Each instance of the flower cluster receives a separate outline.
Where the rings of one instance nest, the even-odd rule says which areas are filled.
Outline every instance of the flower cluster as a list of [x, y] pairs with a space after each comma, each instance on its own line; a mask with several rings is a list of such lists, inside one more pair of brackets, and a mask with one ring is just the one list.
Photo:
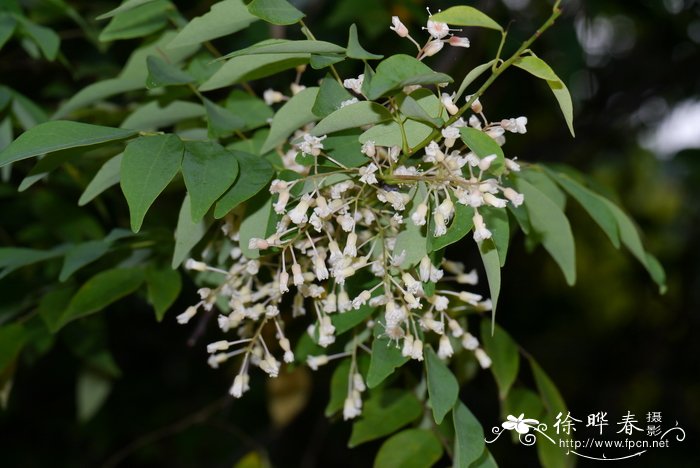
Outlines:
[[[313, 135], [312, 124], [297, 132], [279, 151], [283, 164], [297, 175], [277, 178], [270, 183], [268, 205], [274, 228], [252, 235], [241, 227], [241, 214], [231, 213], [222, 228], [226, 243], [226, 257], [209, 255], [206, 262], [189, 259], [186, 268], [201, 272], [210, 286], [199, 289], [200, 301], [176, 318], [185, 324], [201, 310], [219, 310], [218, 325], [223, 332], [236, 334], [234, 338], [208, 344], [209, 363], [213, 368], [238, 355], [241, 363], [229, 393], [238, 398], [248, 390], [251, 365], [276, 378], [283, 363], [295, 362], [295, 352], [286, 330], [294, 318], [304, 317], [310, 339], [321, 348], [330, 348], [339, 338], [335, 317], [353, 312], [362, 318], [354, 334], [341, 353], [308, 355], [305, 362], [313, 371], [335, 359], [351, 358], [347, 395], [343, 413], [346, 420], [360, 415], [365, 384], [357, 365], [357, 353], [369, 351], [372, 339], [381, 338], [400, 349], [403, 356], [422, 362], [425, 343], [436, 343], [439, 358], [450, 359], [458, 346], [471, 352], [484, 369], [492, 363], [476, 337], [466, 330], [466, 311], [491, 311], [491, 300], [463, 288], [478, 284], [477, 270], [467, 271], [464, 265], [425, 251], [413, 252], [401, 238], [410, 230], [421, 232], [425, 239], [440, 239], [461, 223], [472, 223], [474, 240], [480, 242], [493, 237], [482, 211], [522, 205], [524, 196], [505, 184], [503, 175], [520, 170], [517, 161], [493, 154], [479, 156], [462, 142], [462, 129], [479, 130], [502, 146], [506, 132], [526, 133], [526, 117], [489, 122], [478, 99], [467, 98], [473, 113], [468, 119], [458, 118], [454, 95], [443, 93], [438, 97], [448, 122], [417, 156], [404, 153], [399, 147], [378, 146], [371, 139], [362, 143], [363, 164], [346, 165], [325, 149], [325, 135]], [[445, 24], [429, 20], [427, 30], [440, 45], [450, 31]], [[363, 76], [344, 80], [344, 86], [362, 97]], [[273, 104], [289, 99], [281, 93], [268, 89], [265, 99]], [[411, 37], [396, 17], [393, 28], [400, 36]]]
[[401, 37], [407, 38], [417, 47], [419, 52], [417, 58], [421, 60], [426, 57], [433, 56], [442, 50], [445, 43], [455, 47], [462, 47], [466, 48], [470, 47], [470, 42], [468, 38], [451, 35], [451, 31], [462, 31], [460, 30], [450, 29], [448, 25], [445, 23], [432, 20], [432, 15], [428, 8], [429, 18], [426, 25], [423, 29], [427, 31], [430, 36], [426, 43], [422, 46], [411, 36], [407, 27], [403, 24], [398, 16], [393, 16], [391, 30]]

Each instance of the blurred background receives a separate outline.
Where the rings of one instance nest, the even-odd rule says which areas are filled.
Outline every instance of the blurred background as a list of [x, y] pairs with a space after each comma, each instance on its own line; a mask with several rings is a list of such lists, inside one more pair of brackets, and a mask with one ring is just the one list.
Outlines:
[[[514, 70], [506, 72], [481, 100], [490, 119], [528, 116], [528, 135], [509, 138], [509, 152], [526, 161], [570, 164], [590, 175], [639, 223], [647, 249], [659, 258], [668, 275], [668, 291], [662, 296], [641, 266], [626, 252], [616, 250], [574, 201], [569, 207], [577, 244], [578, 282], [569, 288], [555, 265], [541, 248], [529, 254], [516, 234], [505, 269], [498, 321], [553, 377], [575, 418], [606, 410], [612, 424], [629, 410], [641, 420], [647, 412], [662, 412], [665, 428], [676, 422], [687, 430], [686, 441], [615, 466], [698, 466], [697, 441], [700, 434], [700, 242], [700, 3], [693, 0], [642, 0], [626, 2], [565, 0], [563, 16], [532, 48], [565, 80], [574, 98], [576, 138], [572, 140], [547, 86]], [[18, 361], [12, 391], [4, 397], [0, 420], [2, 466], [106, 466], [231, 467], [244, 458], [255, 467], [256, 457], [268, 458], [274, 466], [369, 466], [380, 443], [368, 443], [350, 451], [345, 445], [351, 425], [323, 417], [331, 369], [322, 369], [313, 380], [302, 370], [235, 403], [226, 398], [232, 375], [206, 366], [207, 333], [192, 346], [192, 328], [176, 326], [172, 310], [159, 325], [143, 299], [131, 296], [92, 319], [75, 322], [57, 337], [25, 349]], [[62, 53], [56, 63], [31, 59], [16, 40], [5, 45], [0, 62], [0, 81], [49, 109], [97, 78], [115, 75], [137, 41], [122, 41], [99, 47], [93, 38], [101, 25], [93, 18], [115, 7], [117, 2], [78, 0], [68, 2], [85, 29], [76, 26], [77, 21], [59, 13], [61, 0], [20, 2], [29, 17], [60, 32]], [[91, 238], [119, 219], [128, 227], [126, 207], [116, 189], [100, 205], [77, 208], [81, 187], [67, 176], [58, 175], [18, 196], [16, 175], [0, 182], [0, 243], [7, 246], [48, 247], [60, 240]], [[344, 45], [349, 25], [357, 22], [363, 46], [374, 53], [413, 53], [412, 46], [389, 31], [390, 17], [398, 14], [416, 37], [427, 16], [423, 0], [298, 0], [291, 2], [308, 14], [306, 21], [317, 37]], [[552, 5], [542, 0], [485, 0], [470, 2], [510, 28], [509, 53], [548, 17]], [[489, 30], [466, 30], [471, 49], [449, 48], [427, 62], [434, 68], [458, 77], [493, 57], [500, 37]], [[10, 318], [57, 273], [29, 268], [0, 279], [0, 324]], [[490, 374], [483, 372], [460, 394], [487, 429], [500, 422], [496, 385]], [[501, 466], [537, 466], [535, 450], [501, 441], [490, 447]], [[222, 51], [237, 49], [269, 35], [265, 25], [257, 22], [249, 31], [216, 43]], [[211, 1], [174, 1], [188, 18], [208, 12]], [[193, 303], [196, 287], [186, 281], [175, 311]], [[170, 223], [176, 216], [179, 199], [159, 205]], [[460, 3], [436, 0], [428, 4], [433, 12]], [[94, 401], [76, 403], [82, 387]], [[341, 67], [341, 74], [348, 78], [362, 72]], [[472, 252], [452, 252], [478, 264]], [[261, 90], [276, 83], [265, 80], [254, 85]], [[267, 386], [262, 378], [250, 384], [256, 389]], [[600, 462], [579, 461], [579, 466], [593, 466]]]

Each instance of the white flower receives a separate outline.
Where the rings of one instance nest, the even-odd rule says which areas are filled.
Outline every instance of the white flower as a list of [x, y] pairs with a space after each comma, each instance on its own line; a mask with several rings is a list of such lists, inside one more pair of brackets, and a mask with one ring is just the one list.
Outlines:
[[267, 373], [270, 377], [275, 378], [279, 375], [280, 364], [270, 353], [264, 359], [260, 361], [259, 365], [260, 369]]
[[491, 238], [492, 234], [486, 227], [482, 217], [478, 212], [473, 216], [474, 230], [474, 235], [473, 233], [474, 240], [478, 242]]
[[414, 339], [412, 335], [409, 334], [404, 337], [404, 340], [402, 350], [402, 356], [406, 357], [410, 357], [412, 352], [413, 347]]
[[344, 108], [345, 107], [356, 103], [359, 102], [358, 98], [354, 97], [349, 99], [348, 99], [341, 102], [340, 104], [340, 108]]
[[313, 371], [318, 370], [319, 367], [327, 364], [329, 360], [327, 355], [313, 356], [311, 355], [307, 357], [307, 364]]
[[422, 226], [426, 224], [426, 218], [428, 207], [426, 203], [422, 202], [417, 206], [415, 210], [411, 215], [411, 219], [413, 223], [417, 226]]
[[313, 156], [319, 156], [320, 152], [324, 147], [321, 141], [325, 139], [326, 135], [320, 137], [316, 137], [309, 134], [304, 134], [303, 139], [304, 140], [299, 146], [300, 150], [305, 154], [309, 154]]
[[361, 152], [371, 158], [375, 156], [376, 152], [375, 144], [374, 140], [368, 140], [363, 144], [361, 148]]
[[415, 339], [413, 342], [411, 350], [410, 357], [419, 361], [423, 361], [423, 342], [419, 339]]
[[358, 408], [356, 405], [356, 402], [354, 398], [349, 396], [344, 400], [343, 415], [344, 420], [353, 419], [361, 414], [361, 407]]
[[460, 136], [460, 132], [458, 128], [454, 126], [449, 126], [441, 130], [442, 135], [445, 139], [445, 147], [451, 148]]
[[434, 231], [434, 237], [438, 237], [442, 236], [446, 234], [447, 228], [444, 216], [440, 211], [435, 211], [433, 219], [435, 224]]
[[357, 94], [362, 94], [361, 90], [364, 79], [364, 74], [360, 74], [357, 78], [344, 79], [343, 85], [345, 88], [350, 89]]
[[266, 104], [270, 105], [281, 102], [281, 101], [285, 100], [285, 96], [281, 93], [272, 89], [266, 89], [263, 94], [263, 98]]
[[229, 342], [225, 340], [221, 340], [223, 341], [219, 341], [211, 343], [207, 345], [207, 352], [211, 354], [216, 352], [219, 351], [224, 351], [228, 349], [229, 347]]
[[437, 39], [428, 43], [423, 50], [424, 56], [428, 57], [437, 54], [444, 46], [443, 41]]
[[490, 367], [492, 363], [491, 359], [482, 348], [477, 348], [474, 352], [477, 359], [480, 365], [483, 369], [489, 368]]
[[177, 316], [176, 319], [179, 324], [184, 324], [188, 323], [191, 318], [196, 314], [197, 310], [197, 308], [193, 306], [190, 306], [182, 313]]
[[460, 109], [454, 104], [453, 100], [453, 96], [447, 93], [442, 93], [440, 99], [442, 104], [447, 110], [451, 115], [455, 115]]
[[306, 89], [306, 86], [295, 83], [291, 83], [290, 88], [292, 92], [293, 95], [295, 95]]
[[512, 171], [513, 172], [519, 172], [520, 170], [520, 165], [514, 160], [518, 158], [510, 159], [506, 158], [505, 160], [505, 164], [508, 170]]
[[470, 48], [470, 42], [468, 38], [464, 37], [451, 36], [448, 42], [451, 46], [468, 48], [469, 46]]
[[230, 390], [231, 395], [236, 398], [240, 398], [249, 388], [249, 378], [248, 374], [237, 374], [234, 380], [233, 384]]
[[365, 166], [359, 168], [359, 174], [361, 175], [360, 180], [361, 182], [373, 185], [378, 183], [378, 180], [375, 174], [378, 168], [374, 163], [370, 163], [369, 165]]
[[508, 187], [503, 190], [503, 195], [516, 207], [521, 206], [524, 201], [524, 195], [517, 192], [513, 189]]
[[442, 359], [446, 359], [452, 356], [454, 352], [453, 348], [447, 335], [442, 335], [439, 341], [438, 357]]
[[195, 259], [189, 258], [185, 263], [185, 268], [189, 270], [200, 271], [204, 271], [207, 269], [207, 265], [203, 262], [194, 260]]
[[507, 415], [507, 421], [502, 423], [502, 427], [507, 430], [511, 430], [515, 429], [518, 433], [523, 435], [528, 433], [530, 428], [535, 427], [539, 424], [539, 421], [534, 419], [524, 419], [524, 413], [516, 417], [512, 415]]
[[389, 29], [395, 31], [398, 36], [402, 37], [406, 37], [410, 34], [407, 28], [400, 20], [398, 16], [392, 16], [392, 25]]
[[513, 133], [525, 134], [527, 131], [526, 126], [528, 122], [527, 117], [522, 116], [517, 118], [505, 119], [500, 122], [502, 128]]
[[301, 199], [297, 205], [288, 213], [290, 220], [295, 224], [300, 224], [308, 222], [307, 212], [311, 201], [311, 197], [309, 194], [305, 194]]
[[469, 273], [458, 273], [456, 280], [459, 284], [463, 284], [476, 285], [478, 282], [478, 274], [476, 269], [472, 269]]
[[508, 202], [504, 199], [502, 199], [494, 196], [493, 194], [489, 193], [484, 193], [483, 196], [484, 201], [489, 205], [493, 206], [497, 208], [504, 208]]
[[434, 21], [429, 19], [427, 22], [427, 29], [430, 35], [435, 39], [441, 39], [448, 35], [450, 30], [447, 24], [445, 23]]
[[440, 149], [439, 145], [435, 141], [431, 141], [425, 148], [425, 155], [423, 159], [426, 162], [430, 162], [434, 163], [443, 161], [445, 157], [444, 153]]
[[462, 340], [462, 345], [465, 349], [473, 351], [477, 349], [479, 346], [479, 342], [477, 338], [468, 332], [463, 335]]
[[481, 171], [487, 171], [490, 167], [493, 161], [497, 159], [497, 155], [496, 154], [493, 154], [486, 156], [480, 160], [479, 165], [478, 165]]

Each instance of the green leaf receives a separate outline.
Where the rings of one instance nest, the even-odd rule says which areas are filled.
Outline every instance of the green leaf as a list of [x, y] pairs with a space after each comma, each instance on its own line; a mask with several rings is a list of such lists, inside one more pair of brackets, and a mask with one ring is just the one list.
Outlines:
[[28, 338], [25, 328], [21, 323], [11, 323], [0, 326], [0, 373], [3, 373], [6, 369], [18, 356]]
[[442, 456], [443, 450], [439, 440], [431, 431], [424, 429], [408, 429], [397, 434], [388, 439], [380, 448], [374, 462], [374, 468], [431, 468]]
[[251, 14], [267, 22], [278, 25], [290, 25], [299, 22], [305, 15], [285, 0], [254, 0], [248, 5], [248, 9]]
[[215, 206], [214, 213], [214, 217], [218, 219], [223, 217], [241, 203], [251, 198], [263, 189], [271, 179], [274, 173], [274, 169], [265, 159], [242, 152], [235, 151], [234, 154], [238, 162], [239, 173], [234, 185], [222, 196]]
[[119, 129], [68, 121], [52, 121], [39, 124], [22, 134], [4, 150], [0, 154], [0, 166], [39, 155], [69, 148], [91, 146], [110, 141], [116, 141], [128, 138], [138, 133], [131, 130]]
[[604, 232], [617, 249], [620, 245], [620, 236], [616, 219], [606, 203], [603, 197], [580, 184], [570, 177], [565, 174], [556, 172], [545, 167], [546, 172], [551, 175], [562, 188], [579, 203]]
[[105, 42], [143, 37], [155, 32], [161, 29], [167, 25], [167, 12], [174, 9], [173, 5], [167, 0], [158, 0], [146, 3], [131, 9], [127, 12], [119, 13], [113, 16], [109, 23], [98, 37], [100, 41]]
[[325, 117], [339, 109], [342, 102], [351, 99], [353, 96], [341, 85], [333, 78], [328, 76], [321, 81], [320, 88], [313, 105], [312, 110], [313, 114], [321, 118]]
[[473, 462], [480, 458], [485, 448], [484, 432], [482, 426], [466, 405], [458, 401], [453, 410], [453, 424], [455, 432], [454, 455], [454, 468], [469, 468]]
[[482, 131], [471, 127], [462, 127], [460, 131], [461, 138], [471, 151], [480, 158], [495, 154], [497, 157], [490, 166], [489, 172], [497, 176], [503, 173], [505, 166], [505, 157], [503, 151], [496, 141], [488, 135]]
[[119, 299], [132, 293], [140, 287], [144, 279], [144, 273], [142, 269], [136, 268], [124, 268], [104, 271], [92, 277], [81, 287], [72, 299], [61, 318], [62, 326], [76, 319], [92, 314], [101, 310]]
[[154, 308], [157, 321], [160, 322], [169, 308], [171, 307], [179, 295], [182, 286], [182, 282], [180, 274], [177, 270], [166, 268], [161, 269], [149, 268], [146, 272], [147, 297], [148, 301]]
[[229, 135], [235, 131], [243, 128], [246, 124], [242, 119], [226, 108], [222, 107], [206, 98], [202, 97], [206, 110], [208, 122], [209, 136], [213, 138], [218, 138]]
[[157, 56], [148, 56], [147, 61], [148, 75], [145, 86], [149, 89], [165, 86], [174, 85], [182, 85], [195, 82], [195, 79], [186, 72]]
[[0, 279], [6, 276], [19, 268], [60, 256], [66, 251], [66, 245], [60, 245], [50, 250], [38, 250], [26, 248], [4, 247], [0, 247]]
[[65, 284], [51, 290], [42, 296], [37, 308], [37, 312], [51, 333], [56, 333], [62, 326], [61, 320], [66, 309], [76, 291], [76, 286], [69, 284]]
[[385, 392], [377, 392], [364, 402], [362, 418], [353, 424], [352, 433], [348, 443], [348, 447], [352, 448], [364, 443], [390, 434], [420, 417], [422, 413], [422, 406], [414, 394], [393, 389]]
[[104, 403], [107, 398], [112, 387], [112, 383], [111, 379], [104, 377], [103, 374], [89, 370], [84, 370], [78, 376], [76, 387], [76, 402], [78, 421], [84, 423], [88, 421], [97, 413]]
[[485, 270], [488, 282], [490, 294], [490, 298], [492, 302], [492, 321], [495, 317], [501, 285], [501, 278], [500, 259], [495, 245], [492, 240], [488, 239], [478, 243], [478, 246], [480, 254]]
[[524, 205], [531, 221], [532, 229], [538, 233], [541, 237], [542, 244], [562, 270], [568, 284], [573, 285], [576, 279], [575, 252], [574, 240], [570, 225], [568, 220], [560, 208], [548, 197], [544, 193], [522, 178], [515, 178], [515, 185], [525, 198]]
[[96, 18], [97, 20], [101, 20], [110, 18], [116, 15], [133, 9], [147, 3], [155, 1], [156, 0], [126, 0], [118, 7], [108, 12], [101, 15]]
[[81, 268], [97, 260], [109, 251], [110, 247], [110, 243], [102, 240], [95, 240], [82, 243], [75, 246], [66, 252], [63, 265], [59, 277], [60, 282], [65, 281], [75, 272]]
[[553, 93], [565, 118], [568, 127], [572, 135], [575, 136], [573, 125], [573, 106], [571, 97], [567, 88], [563, 82], [549, 66], [546, 62], [539, 58], [532, 55], [518, 58], [514, 63], [515, 66], [520, 68], [541, 79], [545, 80]]
[[536, 170], [537, 166], [532, 166], [522, 169], [517, 175], [517, 177], [522, 177], [542, 192], [548, 197], [563, 211], [565, 210], [566, 206], [567, 196], [559, 187], [548, 174], [540, 170]]
[[313, 69], [318, 70], [328, 67], [334, 64], [345, 60], [345, 56], [340, 54], [311, 54], [309, 62]]
[[283, 54], [292, 53], [325, 54], [341, 54], [345, 52], [345, 48], [329, 42], [314, 40], [295, 40], [269, 39], [256, 44], [247, 48], [230, 53], [217, 60], [223, 60], [241, 56], [245, 56], [265, 54]]
[[267, 238], [274, 230], [276, 222], [278, 218], [273, 209], [272, 198], [269, 193], [261, 192], [248, 203], [246, 207], [246, 212], [240, 227], [239, 234], [240, 238], [239, 243], [244, 256], [250, 259], [255, 259], [260, 257], [260, 252], [256, 249], [249, 249], [249, 242], [251, 238]]
[[498, 465], [489, 450], [486, 448], [480, 458], [473, 463], [470, 468], [498, 468]]
[[[411, 96], [409, 95], [400, 100], [400, 111], [403, 116], [416, 121], [425, 123], [439, 129], [445, 123], [440, 117], [433, 117]], [[416, 94], [420, 91], [419, 89]]]
[[374, 388], [382, 382], [398, 368], [407, 362], [409, 358], [402, 356], [401, 350], [397, 348], [395, 344], [386, 338], [375, 338], [372, 343], [372, 350], [370, 364], [367, 379], [367, 387]]
[[391, 113], [383, 106], [374, 102], [368, 101], [360, 101], [341, 108], [327, 116], [316, 125], [311, 132], [312, 135], [320, 136], [339, 131], [378, 123], [392, 119]]
[[330, 417], [338, 411], [342, 409], [344, 405], [344, 401], [347, 397], [348, 391], [349, 375], [351, 363], [351, 359], [347, 358], [342, 360], [335, 368], [332, 375], [330, 385], [330, 398], [324, 413], [326, 417]]
[[166, 31], [158, 40], [135, 50], [129, 58], [118, 77], [91, 84], [79, 91], [60, 107], [53, 117], [55, 119], [63, 117], [75, 110], [103, 99], [130, 91], [143, 89], [148, 75], [148, 70], [146, 64], [147, 57], [151, 55], [157, 55], [162, 57], [172, 64], [176, 64], [192, 54], [197, 50], [197, 46], [179, 48], [175, 50], [164, 51], [167, 44], [176, 34], [171, 31]]
[[264, 101], [241, 90], [234, 90], [227, 99], [224, 106], [242, 120], [244, 125], [245, 130], [257, 128], [268, 124], [268, 119], [274, 118], [274, 112]]
[[209, 12], [199, 17], [192, 19], [177, 35], [168, 45], [169, 48], [173, 48], [200, 44], [216, 38], [227, 36], [244, 29], [259, 19], [248, 12], [248, 7], [240, 0], [225, 0], [214, 4], [211, 8]]
[[317, 116], [313, 113], [312, 109], [319, 92], [319, 88], [318, 87], [307, 88], [295, 95], [280, 108], [273, 118], [270, 132], [261, 150], [263, 154], [271, 150], [284, 143], [294, 131], [309, 123], [317, 120]]
[[508, 249], [510, 237], [508, 214], [506, 210], [502, 208], [498, 208], [487, 206], [480, 208], [480, 212], [488, 229], [492, 232], [492, 236], [491, 240], [496, 248], [498, 254], [500, 267], [504, 266]]
[[602, 198], [604, 202], [616, 219], [620, 235], [621, 241], [648, 271], [654, 280], [660, 287], [661, 293], [665, 292], [665, 274], [661, 266], [656, 259], [645, 251], [638, 231], [632, 220], [617, 206], [609, 200]]
[[284, 53], [282, 54], [266, 54], [243, 56], [235, 57], [229, 60], [208, 80], [199, 87], [200, 91], [209, 91], [229, 86], [241, 82], [249, 81], [274, 75], [284, 70], [290, 69], [309, 62], [310, 55], [306, 53]]
[[389, 57], [378, 64], [375, 75], [372, 78], [367, 97], [368, 99], [375, 100], [393, 90], [403, 88], [404, 86], [418, 84], [422, 85], [444, 83], [450, 83], [454, 80], [449, 76], [445, 74], [436, 72], [426, 65], [418, 60], [407, 55], [398, 54]]
[[429, 18], [434, 21], [442, 22], [457, 26], [467, 26], [480, 27], [502, 31], [502, 27], [487, 15], [483, 13], [475, 8], [468, 6], [455, 6], [439, 12]]
[[[356, 128], [333, 133], [323, 140], [324, 152], [329, 155], [335, 160], [347, 167], [358, 167], [365, 164], [370, 160], [361, 151], [361, 145], [359, 141], [359, 132]], [[326, 158], [321, 158], [319, 165], [338, 169], [338, 165]]]
[[454, 406], [457, 401], [459, 392], [459, 385], [456, 378], [444, 362], [443, 363], [431, 347], [427, 346], [425, 352], [425, 365], [427, 376], [428, 393], [434, 419], [437, 424], [441, 424], [444, 418]]
[[484, 349], [493, 362], [491, 368], [499, 388], [499, 395], [501, 399], [505, 399], [517, 376], [519, 368], [520, 358], [517, 345], [508, 334], [499, 326], [492, 322], [490, 327], [487, 320], [481, 321], [481, 337]]
[[21, 182], [18, 188], [18, 192], [22, 192], [29, 188], [37, 182], [46, 177], [49, 173], [53, 171], [75, 156], [75, 151], [70, 149], [52, 153], [41, 158], [35, 165], [28, 174]]
[[19, 29], [23, 31], [40, 49], [46, 59], [53, 61], [57, 56], [60, 44], [60, 38], [56, 32], [49, 28], [37, 24], [21, 16], [16, 16], [16, 18], [19, 22]]
[[[430, 252], [439, 250], [460, 240], [470, 232], [473, 226], [474, 208], [457, 203], [454, 203], [455, 213], [453, 219], [446, 232], [443, 236], [435, 237], [431, 234], [429, 237], [430, 245]], [[434, 232], [434, 224], [432, 216], [431, 219], [431, 233]]]
[[491, 68], [495, 62], [495, 59], [486, 63], [479, 65], [474, 68], [466, 75], [456, 93], [454, 100], [456, 103], [458, 100], [466, 90], [468, 86], [481, 76], [483, 73]]
[[80, 196], [78, 203], [79, 206], [83, 206], [91, 201], [96, 197], [109, 188], [119, 183], [122, 154], [119, 154], [108, 160], [98, 171]]
[[205, 221], [195, 222], [192, 221], [190, 201], [189, 195], [186, 195], [179, 212], [178, 221], [175, 232], [175, 246], [171, 266], [173, 269], [177, 268], [188, 255], [191, 250], [204, 236], [208, 228], [210, 223]]
[[374, 313], [377, 309], [367, 305], [363, 305], [358, 309], [345, 312], [341, 314], [334, 314], [330, 315], [332, 324], [335, 328], [335, 334], [338, 336], [351, 329], [363, 322]]
[[529, 361], [533, 374], [537, 388], [541, 396], [545, 408], [549, 414], [554, 415], [566, 411], [566, 405], [560, 393], [552, 381], [535, 360], [530, 357]]
[[15, 19], [11, 16], [7, 14], [0, 14], [0, 50], [11, 37], [14, 33], [17, 24]]
[[193, 102], [175, 100], [162, 107], [157, 101], [152, 101], [138, 108], [122, 122], [121, 127], [145, 131], [152, 131], [164, 127], [168, 127], [186, 120], [203, 117], [206, 114], [204, 106]]
[[348, 43], [346, 51], [346, 55], [351, 58], [362, 60], [366, 60], [379, 59], [383, 58], [383, 55], [372, 54], [364, 49], [359, 42], [356, 25], [353, 23], [350, 27], [349, 32], [349, 36]]
[[141, 137], [128, 144], [123, 154], [120, 185], [127, 201], [131, 216], [131, 227], [134, 232], [139, 232], [146, 213], [155, 200], [179, 171], [183, 155], [184, 146], [178, 137], [174, 135], [157, 135], [155, 136]]
[[200, 142], [186, 142], [184, 156], [182, 162], [182, 174], [190, 197], [192, 218], [193, 222], [197, 222], [202, 219], [209, 209], [223, 193], [227, 191], [235, 181], [238, 174], [238, 162], [234, 153], [228, 151], [215, 142], [204, 141]]

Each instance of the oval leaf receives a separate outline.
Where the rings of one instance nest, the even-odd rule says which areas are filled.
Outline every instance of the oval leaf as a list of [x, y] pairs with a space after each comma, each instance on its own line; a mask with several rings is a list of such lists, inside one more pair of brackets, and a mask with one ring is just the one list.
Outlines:
[[396, 54], [382, 61], [377, 67], [375, 75], [371, 78], [371, 83], [367, 92], [368, 99], [374, 100], [395, 89], [402, 88], [408, 85], [420, 84], [421, 85], [443, 83], [450, 83], [454, 80], [448, 75], [436, 72], [426, 65], [415, 58], [404, 54]]
[[260, 157], [242, 152], [235, 151], [233, 152], [238, 162], [239, 174], [234, 184], [221, 198], [216, 204], [214, 211], [214, 217], [218, 219], [224, 216], [241, 203], [249, 199], [255, 195], [266, 186], [274, 174], [274, 170], [270, 163]]
[[318, 123], [312, 130], [312, 134], [318, 136], [365, 125], [374, 124], [392, 119], [391, 113], [385, 107], [373, 102], [367, 101], [361, 101], [341, 108], [332, 113]]
[[380, 448], [374, 462], [374, 468], [431, 468], [442, 456], [443, 450], [439, 440], [431, 431], [423, 429], [408, 429], [397, 434], [388, 439]]
[[414, 394], [394, 390], [376, 393], [363, 404], [362, 418], [354, 424], [348, 446], [352, 448], [365, 442], [379, 438], [390, 434], [420, 417], [422, 413], [422, 406]]
[[133, 268], [123, 268], [104, 271], [94, 276], [83, 285], [69, 303], [61, 318], [61, 326], [73, 320], [92, 314], [101, 310], [110, 304], [138, 289], [143, 282], [144, 274], [143, 269]]
[[454, 6], [432, 15], [430, 19], [441, 22], [447, 23], [451, 25], [462, 26], [469, 26], [480, 27], [503, 31], [502, 27], [487, 15], [483, 13], [475, 8], [468, 6]]
[[306, 15], [285, 0], [253, 0], [248, 6], [248, 11], [253, 15], [263, 20], [273, 24], [282, 25], [288, 25], [296, 23]]
[[469, 409], [459, 401], [453, 410], [453, 422], [455, 433], [454, 468], [467, 468], [471, 466], [472, 462], [480, 458], [484, 450], [485, 446], [484, 434], [482, 426]]
[[238, 174], [238, 163], [235, 155], [214, 142], [202, 141], [200, 142], [188, 142], [185, 147], [184, 156], [182, 162], [182, 173], [187, 190], [190, 196], [192, 221], [198, 222], [221, 195], [229, 189], [234, 182]]
[[533, 230], [540, 234], [543, 245], [561, 269], [569, 285], [574, 285], [576, 278], [575, 253], [574, 239], [569, 222], [562, 210], [548, 197], [544, 193], [522, 178], [516, 178], [515, 183], [517, 188], [525, 197], [524, 205], [529, 216]]
[[517, 345], [507, 333], [500, 327], [492, 322], [490, 327], [487, 320], [483, 320], [481, 324], [481, 337], [485, 351], [492, 360], [492, 364], [491, 368], [499, 388], [499, 394], [501, 399], [505, 399], [517, 376], [520, 362], [520, 358]]
[[240, 0], [225, 0], [214, 4], [211, 8], [209, 12], [199, 17], [192, 19], [177, 35], [168, 45], [169, 48], [173, 48], [199, 44], [210, 40], [229, 35], [246, 28], [252, 23], [258, 20], [254, 15], [250, 14], [245, 4]]
[[437, 424], [441, 424], [444, 418], [453, 407], [458, 397], [459, 389], [459, 385], [455, 376], [445, 364], [440, 359], [431, 347], [427, 347], [425, 364], [427, 375], [429, 397], [434, 419]]
[[159, 194], [160, 194], [179, 171], [185, 146], [176, 135], [156, 135], [158, 136], [141, 137], [128, 144], [123, 154], [120, 184], [128, 204], [131, 216], [131, 227], [134, 232], [139, 232], [146, 213]]
[[320, 88], [314, 87], [305, 89], [295, 95], [280, 108], [275, 115], [272, 120], [270, 132], [260, 152], [264, 154], [285, 142], [292, 133], [303, 126], [318, 119], [312, 110]]
[[0, 166], [39, 155], [69, 148], [90, 146], [99, 144], [104, 142], [122, 140], [134, 136], [137, 132], [132, 130], [107, 127], [68, 121], [58, 121], [47, 122], [37, 125], [21, 135], [0, 153]]

